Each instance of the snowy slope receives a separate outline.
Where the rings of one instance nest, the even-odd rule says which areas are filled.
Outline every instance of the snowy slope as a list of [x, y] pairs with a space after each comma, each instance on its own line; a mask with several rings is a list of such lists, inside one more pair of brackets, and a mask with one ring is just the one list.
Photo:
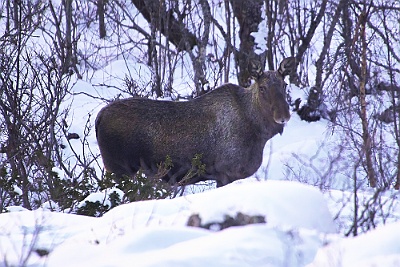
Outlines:
[[[312, 260], [317, 250], [325, 241], [328, 235], [337, 232], [322, 194], [315, 188], [294, 182], [278, 181], [266, 181], [262, 182], [249, 180], [202, 193], [172, 199], [145, 201], [118, 206], [100, 218], [94, 218], [50, 212], [44, 210], [13, 212], [0, 215], [0, 256], [10, 265], [18, 265], [27, 257], [30, 266], [44, 263], [48, 266], [120, 266], [131, 261], [136, 266], [296, 266], [303, 266]], [[227, 228], [221, 231], [213, 231], [186, 226], [189, 216], [198, 213], [203, 223], [221, 221], [226, 214], [234, 216], [238, 211], [248, 215], [263, 215], [267, 223]], [[41, 258], [34, 251], [38, 249], [50, 251], [50, 256]]]
[[[0, 214], [0, 266], [123, 266], [127, 264], [135, 266], [312, 266], [398, 266], [400, 258], [400, 246], [398, 242], [400, 230], [400, 223], [388, 224], [359, 237], [345, 239], [338, 234], [327, 204], [321, 192], [313, 187], [296, 182], [282, 181], [257, 181], [250, 179], [205, 192], [172, 199], [145, 201], [118, 206], [100, 218], [96, 218], [38, 210], [34, 211], [18, 211]], [[221, 231], [213, 231], [195, 227], [186, 226], [189, 216], [198, 213], [203, 223], [221, 221], [225, 215], [233, 216], [239, 211], [248, 215], [260, 215], [265, 217], [265, 223], [227, 228]], [[39, 251], [50, 252], [48, 256], [39, 257]]]

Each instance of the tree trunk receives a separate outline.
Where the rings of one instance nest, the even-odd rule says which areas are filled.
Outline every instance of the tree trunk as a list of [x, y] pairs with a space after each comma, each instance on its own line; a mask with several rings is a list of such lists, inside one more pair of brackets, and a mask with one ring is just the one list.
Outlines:
[[[177, 20], [173, 14], [174, 10], [167, 10], [164, 5], [161, 4], [159, 0], [132, 0], [132, 2], [145, 19], [151, 24], [153, 24], [156, 28], [159, 31], [172, 43], [176, 46], [178, 51], [191, 51], [198, 41], [195, 35], [188, 30], [183, 21]], [[182, 14], [178, 14], [178, 18], [182, 16]]]
[[97, 3], [97, 13], [99, 17], [99, 35], [102, 39], [106, 37], [105, 17], [105, 9], [104, 0], [98, 0]]
[[362, 49], [361, 58], [362, 56], [360, 87], [360, 93], [359, 97], [361, 108], [360, 113], [362, 124], [362, 135], [364, 148], [363, 148], [366, 159], [367, 174], [369, 182], [371, 187], [375, 188], [377, 183], [376, 178], [375, 171], [373, 165], [372, 156], [372, 142], [371, 137], [369, 133], [368, 126], [368, 122], [366, 106], [367, 106], [366, 99], [366, 92], [367, 70], [367, 51], [366, 34], [365, 29], [367, 17], [368, 15], [366, 11], [363, 11], [359, 17], [360, 33], [360, 37]]
[[66, 52], [65, 59], [63, 67], [63, 73], [67, 73], [73, 61], [72, 58], [72, 7], [72, 1], [74, 0], [65, 0], [65, 9], [66, 19], [65, 40], [65, 44]]
[[255, 38], [251, 34], [258, 31], [258, 26], [262, 20], [261, 13], [263, 2], [262, 0], [249, 0], [245, 1], [239, 0], [230, 0], [234, 15], [238, 20], [240, 28], [239, 30], [240, 46], [238, 53], [236, 53], [236, 59], [239, 69], [238, 79], [239, 85], [246, 87], [250, 86], [252, 74], [251, 70], [255, 64], [261, 69], [265, 69], [266, 52], [259, 55], [254, 52], [255, 44]]

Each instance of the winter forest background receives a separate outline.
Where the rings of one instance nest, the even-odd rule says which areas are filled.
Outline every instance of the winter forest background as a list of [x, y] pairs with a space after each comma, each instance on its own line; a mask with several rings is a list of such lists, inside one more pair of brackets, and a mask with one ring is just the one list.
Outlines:
[[[110, 175], [104, 172], [96, 143], [89, 138], [94, 132], [93, 120], [100, 108], [113, 99], [134, 96], [184, 101], [203, 94], [224, 83], [231, 82], [246, 86], [250, 84], [249, 65], [255, 63], [273, 70], [284, 57], [295, 56], [297, 61], [297, 75], [290, 76], [289, 99], [293, 115], [312, 124], [322, 120], [327, 122], [329, 133], [341, 137], [333, 141], [319, 144], [328, 148], [329, 153], [322, 163], [317, 161], [320, 149], [315, 150], [311, 156], [295, 152], [286, 167], [286, 179], [313, 185], [324, 192], [331, 189], [347, 191], [355, 195], [366, 190], [371, 193], [367, 199], [354, 198], [353, 221], [342, 231], [346, 235], [355, 235], [373, 228], [390, 217], [390, 203], [400, 186], [400, 84], [400, 6], [398, 1], [304, 0], [279, 0], [274, 1], [252, 0], [133, 0], [129, 1], [85, 0], [44, 1], [40, 0], [5, 0], [0, 3], [0, 213], [7, 211], [7, 207], [20, 206], [32, 210], [45, 206], [51, 210], [97, 216], [122, 203], [146, 199], [170, 197], [177, 193], [176, 189], [139, 175], [135, 180], [117, 186]], [[91, 194], [116, 186], [122, 193], [110, 194], [108, 203], [81, 202]], [[83, 114], [77, 111], [80, 104], [77, 99], [83, 95], [98, 103], [97, 107]], [[121, 76], [116, 71], [122, 66], [129, 70]], [[306, 98], [298, 98], [295, 90], [303, 92]]]

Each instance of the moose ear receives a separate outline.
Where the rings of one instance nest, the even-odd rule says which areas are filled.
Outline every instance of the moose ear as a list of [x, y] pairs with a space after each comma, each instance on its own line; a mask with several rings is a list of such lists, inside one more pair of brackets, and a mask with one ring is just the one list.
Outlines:
[[249, 72], [251, 76], [252, 79], [257, 80], [263, 73], [263, 69], [261, 65], [258, 61], [253, 61], [255, 60], [251, 61], [250, 60], [249, 67]]
[[279, 66], [278, 71], [281, 75], [283, 78], [288, 75], [296, 71], [296, 61], [295, 57], [290, 57], [283, 59]]

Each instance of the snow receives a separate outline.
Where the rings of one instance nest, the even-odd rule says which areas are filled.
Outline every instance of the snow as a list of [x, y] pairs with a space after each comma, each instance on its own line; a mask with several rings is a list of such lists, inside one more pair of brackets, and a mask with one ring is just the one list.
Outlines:
[[[29, 267], [44, 264], [48, 266], [120, 266], [133, 261], [138, 266], [303, 266], [311, 261], [318, 249], [329, 235], [335, 233], [336, 229], [326, 203], [322, 194], [316, 188], [295, 182], [283, 181], [256, 181], [250, 179], [205, 192], [172, 199], [145, 201], [121, 205], [113, 209], [100, 218], [96, 218], [52, 212], [43, 210], [12, 212], [0, 215], [0, 256], [10, 265], [19, 265], [24, 257], [28, 257]], [[186, 226], [189, 215], [198, 214], [204, 223], [222, 220], [225, 215], [235, 215], [238, 211], [248, 215], [261, 215], [265, 217], [266, 223], [227, 228], [221, 231], [212, 231], [200, 228]], [[50, 251], [49, 256], [40, 258], [35, 252], [29, 253], [38, 249]]]
[[[229, 228], [224, 231], [212, 233], [202, 229], [183, 227], [160, 227], [152, 230], [146, 229], [127, 234], [118, 241], [107, 245], [92, 245], [84, 250], [88, 253], [82, 253], [78, 247], [73, 244], [66, 245], [55, 253], [57, 260], [49, 259], [49, 266], [62, 266], [63, 262], [67, 261], [74, 266], [121, 266], [131, 261], [136, 266], [299, 266], [298, 261], [309, 259], [309, 247], [304, 246], [304, 243], [311, 246], [318, 242], [316, 237], [297, 233], [293, 235], [289, 232], [271, 228], [265, 225], [249, 225], [243, 227]], [[301, 239], [302, 245], [296, 247], [297, 238]], [[69, 258], [71, 254], [78, 253], [78, 257]], [[301, 259], [296, 258], [298, 254], [303, 254]], [[127, 253], [119, 253], [123, 250]], [[88, 257], [79, 256], [83, 254]], [[96, 255], [103, 255], [97, 258]]]
[[111, 194], [115, 192], [119, 197], [121, 200], [124, 194], [121, 189], [115, 188], [111, 188], [109, 189], [102, 190], [99, 192], [93, 193], [88, 196], [82, 201], [79, 203], [78, 207], [84, 206], [86, 201], [96, 203], [94, 202], [98, 202], [104, 205], [109, 205], [107, 206], [111, 207], [111, 203], [108, 197]]
[[356, 238], [349, 238], [340, 240], [329, 245], [319, 250], [313, 263], [306, 266], [309, 267], [329, 266], [336, 267], [343, 267], [360, 266], [367, 267], [380, 266], [391, 267], [400, 266], [400, 246], [399, 242], [400, 234], [400, 222], [396, 222], [376, 229]]
[[[54, 212], [43, 209], [32, 211], [22, 209], [10, 208], [8, 213], [0, 214], [0, 258], [3, 262], [0, 266], [123, 266], [129, 263], [135, 266], [266, 266], [305, 266], [309, 267], [326, 266], [398, 266], [400, 259], [400, 222], [391, 223], [354, 238], [343, 238], [338, 231], [324, 195], [315, 187], [291, 181], [244, 179], [224, 187], [171, 199], [143, 201], [118, 206], [99, 218]], [[258, 215], [264, 216], [266, 223], [230, 227], [220, 231], [214, 231], [195, 227], [187, 226], [189, 215], [198, 214], [202, 220], [202, 224], [210, 222], [219, 222], [227, 215], [234, 215], [238, 212], [251, 216]], [[50, 255], [40, 257], [36, 251], [47, 251]]]
[[13, 185], [14, 191], [16, 194], [21, 195], [22, 195], [22, 189], [20, 189], [17, 185]]

